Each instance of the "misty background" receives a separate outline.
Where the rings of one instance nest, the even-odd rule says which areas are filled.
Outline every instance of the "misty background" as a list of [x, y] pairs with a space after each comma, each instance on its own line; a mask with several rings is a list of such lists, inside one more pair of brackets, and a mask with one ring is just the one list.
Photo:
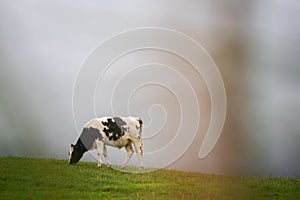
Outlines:
[[[255, 0], [250, 2], [233, 0], [224, 2], [216, 1], [131, 1], [131, 3], [120, 1], [87, 1], [50, 1], [20, 0], [14, 1], [0, 0], [0, 95], [0, 156], [12, 155], [66, 159], [70, 142], [76, 142], [78, 135], [73, 119], [72, 108], [72, 97], [73, 85], [81, 63], [95, 46], [109, 37], [127, 29], [149, 26], [163, 27], [177, 30], [187, 34], [199, 42], [209, 53], [217, 65], [223, 78], [227, 96], [227, 115], [223, 131], [218, 142], [210, 154], [204, 159], [200, 160], [197, 155], [204, 135], [198, 134], [193, 143], [183, 156], [169, 167], [173, 169], [221, 174], [300, 177], [300, 123], [300, 69], [299, 65], [300, 39], [300, 3], [295, 0], [286, 1], [280, 0]], [[97, 93], [98, 104], [97, 115], [110, 115], [109, 110], [100, 109], [101, 94]], [[112, 158], [123, 160], [124, 152], [109, 149]], [[84, 160], [94, 160], [93, 156], [87, 154]], [[165, 116], [163, 112], [154, 108], [153, 112]], [[204, 108], [207, 95], [204, 90], [203, 94]], [[146, 55], [141, 54], [134, 55], [140, 59]], [[164, 104], [162, 96], [157, 101]], [[151, 120], [145, 116], [146, 125]], [[92, 117], [87, 116], [82, 116], [87, 120]], [[160, 57], [154, 53], [154, 58]], [[83, 119], [79, 128], [84, 124]], [[146, 134], [152, 134], [145, 130]]]

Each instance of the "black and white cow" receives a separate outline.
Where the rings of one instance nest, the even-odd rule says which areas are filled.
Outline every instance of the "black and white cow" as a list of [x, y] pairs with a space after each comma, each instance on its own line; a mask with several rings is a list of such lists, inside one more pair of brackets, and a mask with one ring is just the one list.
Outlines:
[[125, 147], [127, 154], [124, 162], [121, 167], [125, 168], [133, 153], [133, 145], [138, 158], [138, 164], [140, 169], [144, 168], [143, 167], [142, 160], [143, 147], [142, 136], [142, 126], [143, 122], [140, 118], [128, 117], [103, 117], [99, 118], [95, 118], [86, 123], [80, 136], [75, 145], [71, 144], [69, 152], [69, 164], [76, 164], [80, 160], [84, 153], [90, 150], [97, 149], [98, 153], [98, 167], [101, 167], [102, 163], [102, 154], [105, 158], [109, 167], [111, 166], [111, 162], [107, 154], [106, 144], [107, 145], [119, 148]]

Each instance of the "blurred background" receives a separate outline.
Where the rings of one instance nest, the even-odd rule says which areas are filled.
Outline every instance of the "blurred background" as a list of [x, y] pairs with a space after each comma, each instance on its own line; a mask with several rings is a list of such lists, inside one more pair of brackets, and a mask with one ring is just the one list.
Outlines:
[[[206, 49], [218, 66], [224, 82], [227, 96], [227, 116], [221, 137], [211, 153], [204, 160], [197, 157], [203, 137], [197, 136], [191, 146], [178, 161], [172, 164], [169, 168], [188, 171], [197, 171], [205, 173], [265, 176], [283, 176], [300, 178], [300, 61], [299, 57], [300, 47], [300, 3], [295, 0], [262, 0], [246, 1], [230, 0], [225, 2], [215, 1], [193, 1], [165, 0], [157, 2], [151, 1], [131, 1], [130, 3], [121, 1], [72, 1], [0, 0], [0, 95], [0, 156], [12, 155], [66, 159], [69, 145], [77, 140], [78, 134], [73, 120], [72, 109], [72, 97], [73, 85], [81, 63], [95, 46], [112, 35], [131, 28], [150, 26], [170, 28], [183, 32], [195, 39]], [[87, 156], [85, 160], [93, 160]]]

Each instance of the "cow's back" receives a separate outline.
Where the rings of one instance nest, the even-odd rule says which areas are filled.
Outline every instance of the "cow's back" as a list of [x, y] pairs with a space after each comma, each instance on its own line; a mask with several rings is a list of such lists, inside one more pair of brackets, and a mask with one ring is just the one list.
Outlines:
[[103, 137], [105, 144], [121, 148], [128, 144], [128, 142], [134, 138], [140, 138], [141, 136], [141, 127], [140, 120], [139, 118], [131, 117], [101, 117], [99, 118], [95, 118], [87, 122], [84, 127], [87, 128], [94, 128], [98, 129]]

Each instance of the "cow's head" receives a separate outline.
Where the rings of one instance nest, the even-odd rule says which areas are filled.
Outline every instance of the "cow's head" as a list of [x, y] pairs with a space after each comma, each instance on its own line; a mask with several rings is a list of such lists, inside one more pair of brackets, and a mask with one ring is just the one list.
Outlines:
[[79, 145], [77, 144], [75, 145], [71, 144], [69, 152], [69, 164], [75, 164], [80, 160], [83, 155], [85, 151], [83, 146], [80, 143]]

